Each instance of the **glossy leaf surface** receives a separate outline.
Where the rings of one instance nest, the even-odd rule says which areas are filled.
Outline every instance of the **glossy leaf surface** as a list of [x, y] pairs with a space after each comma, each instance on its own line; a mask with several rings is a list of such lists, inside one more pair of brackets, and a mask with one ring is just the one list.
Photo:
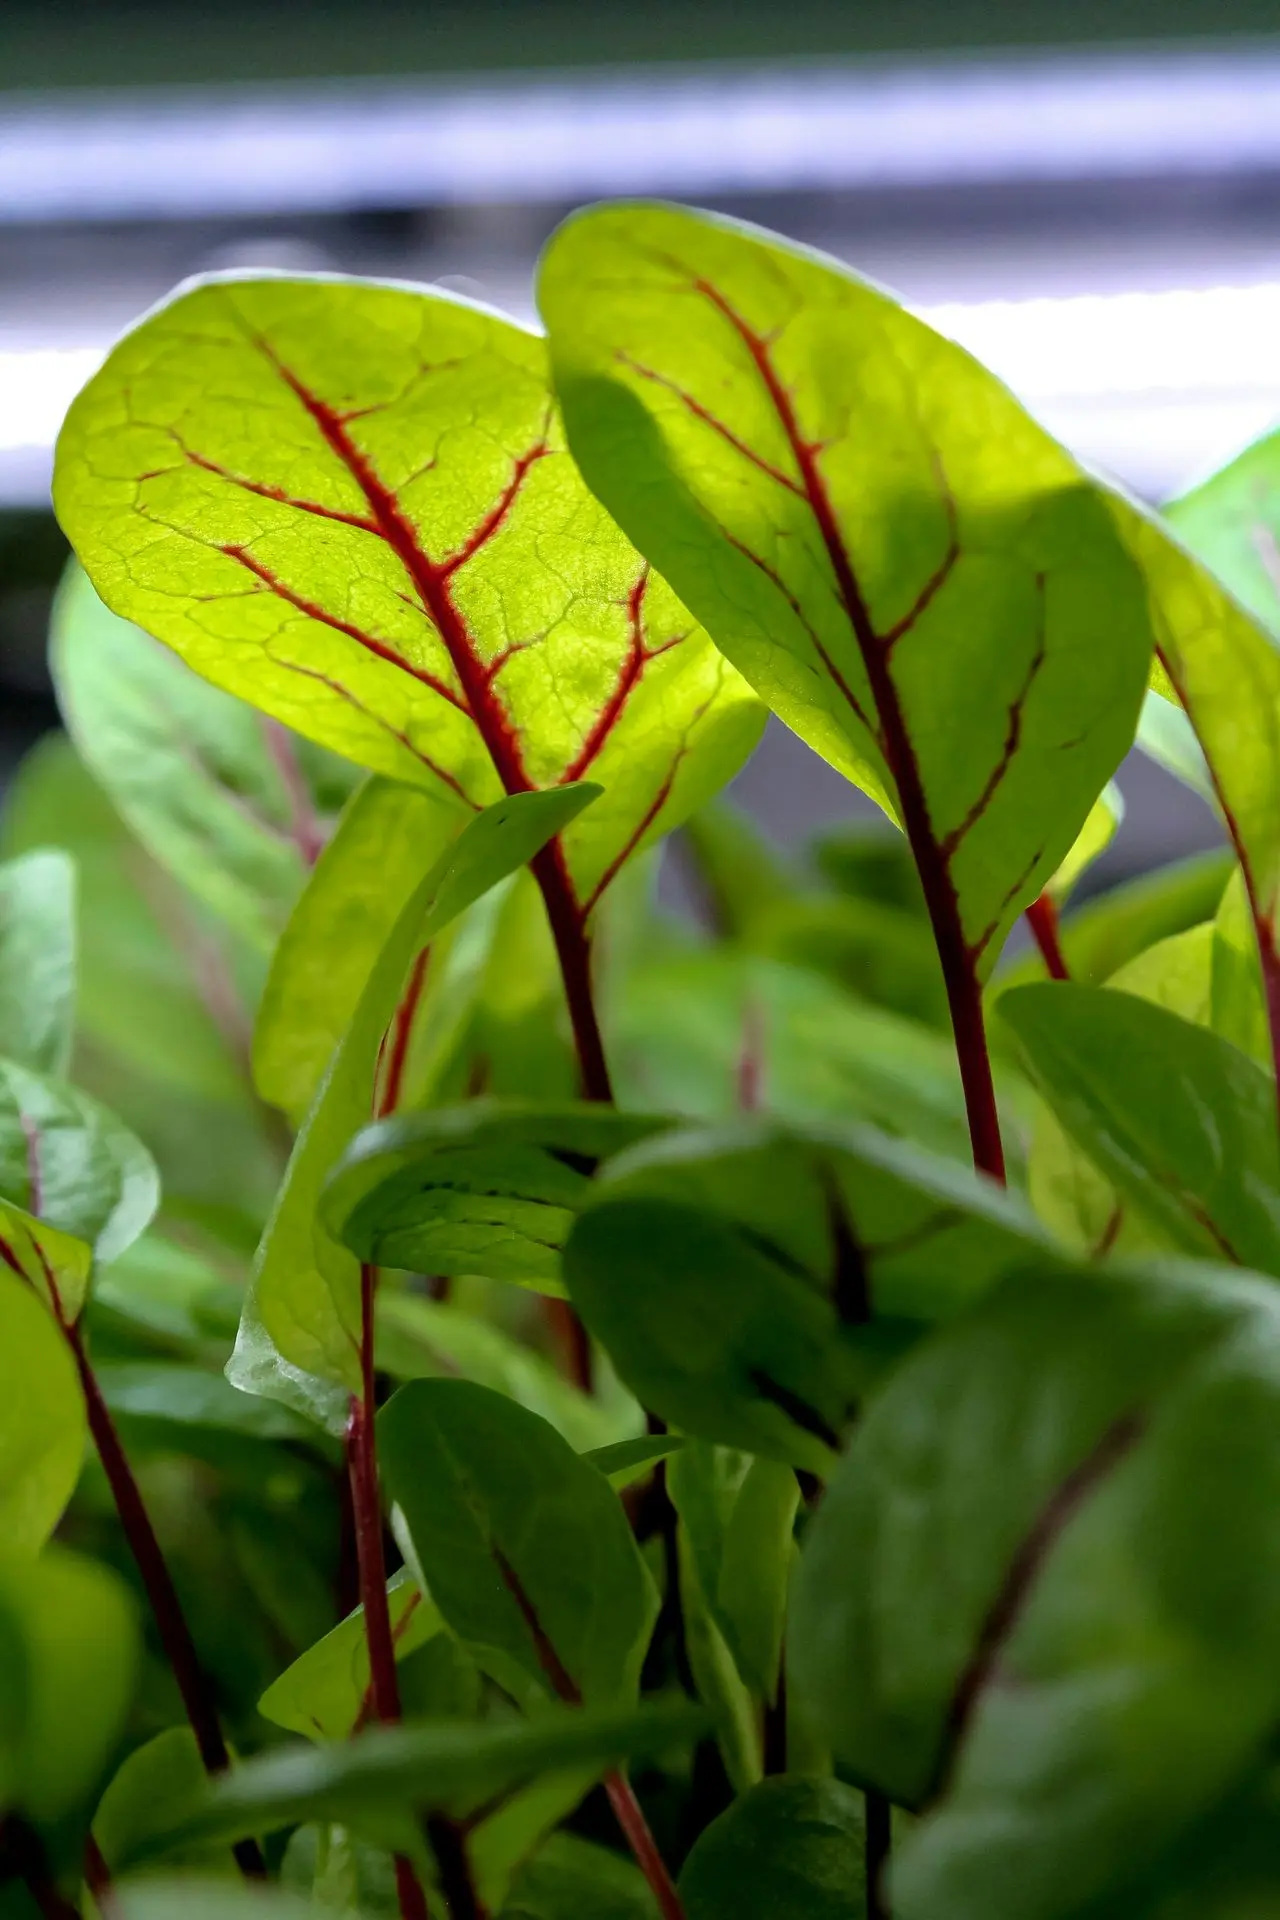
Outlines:
[[253, 1040], [253, 1076], [261, 1097], [282, 1109], [296, 1126], [301, 1124], [353, 1014], [377, 956], [416, 885], [457, 836], [464, 820], [416, 789], [374, 777], [352, 797], [294, 909], [275, 950], [256, 1019]]
[[464, 1106], [387, 1118], [358, 1135], [328, 1183], [323, 1204], [325, 1223], [358, 1257], [388, 1267], [447, 1276], [475, 1273], [536, 1288], [545, 1293], [563, 1293], [559, 1255], [575, 1214], [590, 1192], [591, 1177], [601, 1161], [661, 1128], [664, 1122], [585, 1104], [546, 1108], [475, 1101]]
[[29, 1068], [54, 1075], [65, 1073], [69, 1064], [75, 1021], [76, 947], [74, 867], [65, 852], [46, 848], [0, 865], [0, 1056]]
[[507, 793], [597, 777], [609, 790], [608, 808], [567, 835], [564, 858], [579, 905], [589, 906], [623, 857], [674, 824], [734, 772], [760, 733], [758, 703], [591, 497], [562, 447], [540, 339], [489, 311], [429, 290], [343, 279], [218, 278], [188, 286], [123, 339], [75, 403], [59, 441], [57, 511], [103, 600], [175, 648], [198, 672], [357, 763], [425, 787], [450, 804], [482, 808]]
[[0, 1270], [0, 1538], [7, 1554], [29, 1554], [42, 1546], [59, 1521], [79, 1478], [87, 1435], [84, 1404], [72, 1356], [44, 1303], [25, 1280]]
[[894, 1912], [910, 1920], [944, 1911], [960, 1920], [1039, 1920], [1079, 1913], [1141, 1881], [1191, 1822], [1222, 1798], [1263, 1748], [1274, 1713], [1276, 1625], [1269, 1599], [1278, 1539], [1265, 1518], [1280, 1478], [1272, 1421], [1280, 1384], [1274, 1287], [1209, 1268], [1089, 1273], [1040, 1269], [1034, 1285], [1011, 1284], [906, 1361], [869, 1410], [808, 1534], [792, 1610], [789, 1675], [848, 1772], [929, 1813], [894, 1861]]
[[335, 812], [358, 776], [350, 765], [290, 735], [286, 729], [196, 676], [151, 636], [105, 608], [81, 569], [73, 561], [60, 588], [53, 615], [51, 661], [64, 720], [85, 762], [148, 853], [258, 949], [269, 951], [309, 870], [327, 837]]
[[760, 1782], [703, 1832], [682, 1871], [679, 1888], [689, 1920], [859, 1920], [866, 1911], [863, 1851], [864, 1833], [862, 1795], [837, 1781], [783, 1776]]
[[788, 1134], [764, 1123], [741, 1123], [718, 1132], [673, 1134], [634, 1150], [611, 1165], [566, 1244], [565, 1271], [572, 1301], [641, 1402], [680, 1429], [821, 1474], [828, 1470], [841, 1428], [880, 1366], [924, 1325], [962, 1310], [1043, 1242], [1026, 1209], [968, 1171], [863, 1129]]
[[1077, 466], [969, 356], [842, 267], [757, 231], [674, 207], [634, 204], [580, 213], [557, 232], [544, 256], [538, 290], [571, 444], [590, 484], [771, 706], [819, 752], [899, 817], [917, 859], [947, 967], [986, 971], [1019, 911], [1059, 866], [1133, 736], [1152, 644], [1141, 585], [1098, 496]]
[[1131, 994], [1060, 984], [1021, 988], [1001, 999], [1001, 1014], [1019, 1041], [1029, 1067], [1059, 1121], [1101, 1170], [1180, 1246], [1190, 1252], [1280, 1274], [1280, 1156], [1274, 1087], [1265, 1073], [1229, 1043], [1171, 1012]]
[[498, 1394], [461, 1380], [416, 1381], [401, 1389], [378, 1418], [379, 1444], [386, 1493], [400, 1508], [424, 1584], [453, 1632], [470, 1647], [478, 1662], [521, 1691], [601, 1704], [621, 1703], [634, 1694], [657, 1602], [619, 1500], [604, 1478], [543, 1421]]
[[597, 789], [587, 784], [551, 792], [522, 794], [496, 803], [470, 823], [416, 887], [381, 951], [300, 1133], [256, 1262], [253, 1283], [228, 1377], [247, 1391], [274, 1394], [280, 1387], [328, 1425], [343, 1420], [342, 1402], [297, 1380], [297, 1371], [352, 1392], [358, 1389], [358, 1263], [341, 1248], [317, 1250], [316, 1215], [324, 1183], [352, 1134], [372, 1114], [381, 1043], [393, 1016], [413, 957], [467, 907], [529, 858], [595, 797]]

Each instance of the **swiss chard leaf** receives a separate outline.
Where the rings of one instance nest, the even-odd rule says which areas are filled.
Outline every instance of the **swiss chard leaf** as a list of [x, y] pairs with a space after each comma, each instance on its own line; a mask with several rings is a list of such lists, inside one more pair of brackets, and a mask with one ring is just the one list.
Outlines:
[[863, 1796], [836, 1780], [783, 1776], [762, 1781], [741, 1797], [700, 1836], [681, 1873], [680, 1892], [689, 1920], [860, 1920], [866, 1911]]
[[227, 1369], [233, 1384], [301, 1405], [323, 1424], [342, 1428], [345, 1395], [359, 1390], [358, 1346], [359, 1332], [358, 1262], [337, 1245], [321, 1246], [316, 1234], [317, 1211], [325, 1180], [353, 1132], [372, 1114], [382, 1040], [394, 1015], [414, 955], [473, 902], [526, 861], [594, 799], [599, 790], [585, 783], [543, 793], [525, 793], [497, 802], [472, 820], [415, 888], [378, 957], [300, 1133], [259, 1252], [235, 1354]]
[[1266, 1074], [1230, 1044], [1188, 1020], [1128, 993], [1058, 983], [1021, 988], [1002, 997], [1000, 1006], [1048, 1103], [1064, 1128], [1114, 1184], [1186, 1251], [1280, 1274], [1280, 1154], [1274, 1086]]
[[894, 1911], [908, 1920], [943, 1912], [962, 1920], [1054, 1920], [1124, 1894], [1260, 1759], [1277, 1714], [1276, 1536], [1268, 1518], [1280, 1489], [1275, 1416], [1280, 1387], [1280, 1311], [1272, 1285], [1211, 1269], [1041, 1271], [1034, 1285], [1013, 1282], [911, 1356], [870, 1408], [806, 1538], [790, 1623], [789, 1679], [830, 1738], [840, 1770], [928, 1813], [894, 1862]]
[[618, 1704], [634, 1696], [657, 1605], [651, 1581], [638, 1553], [623, 1508], [604, 1476], [579, 1457], [548, 1424], [496, 1393], [467, 1381], [439, 1380], [412, 1382], [397, 1393], [378, 1417], [379, 1445], [387, 1494], [399, 1506], [421, 1581], [454, 1633], [470, 1647], [478, 1663], [525, 1698], [548, 1694], [597, 1705]]
[[51, 632], [51, 659], [62, 715], [83, 759], [148, 853], [256, 948], [269, 952], [309, 869], [326, 840], [333, 813], [357, 777], [350, 765], [292, 738], [287, 730], [196, 676], [148, 634], [106, 609], [81, 569], [72, 562], [55, 602]]
[[[7, 1061], [0, 1061], [0, 1233], [16, 1265], [43, 1290], [64, 1318], [73, 1319], [82, 1305], [90, 1267], [85, 1250], [104, 1263], [126, 1249], [147, 1227], [160, 1200], [156, 1168], [145, 1148], [112, 1114], [76, 1089]], [[22, 1254], [23, 1241], [36, 1244], [36, 1267]]]
[[122, 340], [73, 406], [59, 443], [57, 511], [102, 599], [174, 648], [201, 674], [346, 757], [466, 807], [485, 807], [503, 794], [597, 778], [608, 788], [608, 805], [568, 834], [562, 852], [577, 908], [585, 913], [629, 853], [679, 821], [733, 773], [760, 734], [759, 704], [589, 494], [564, 448], [549, 389], [544, 342], [501, 316], [432, 290], [351, 280], [219, 277], [187, 286]]
[[80, 1475], [87, 1433], [83, 1398], [71, 1353], [45, 1306], [24, 1279], [0, 1270], [0, 1538], [7, 1553], [27, 1554], [41, 1547], [60, 1519]]
[[67, 1072], [74, 1033], [76, 968], [75, 875], [71, 860], [62, 852], [43, 848], [0, 866], [0, 1055], [34, 1070], [56, 1075]]
[[662, 1753], [697, 1736], [703, 1720], [682, 1703], [617, 1711], [545, 1707], [534, 1722], [437, 1722], [431, 1726], [371, 1730], [350, 1742], [280, 1749], [257, 1757], [209, 1784], [202, 1809], [171, 1827], [152, 1831], [134, 1857], [156, 1857], [195, 1841], [235, 1839], [313, 1819], [333, 1819], [392, 1845], [416, 1844], [412, 1814], [436, 1810], [462, 1815], [543, 1774], [585, 1768], [598, 1774], [631, 1757]]
[[664, 1121], [588, 1104], [552, 1107], [476, 1100], [463, 1106], [387, 1118], [359, 1134], [328, 1183], [321, 1212], [327, 1227], [362, 1260], [393, 1268], [454, 1277], [473, 1273], [563, 1295], [559, 1255], [575, 1214], [590, 1192], [591, 1177], [602, 1160], [663, 1127]]
[[377, 956], [423, 874], [457, 837], [464, 818], [436, 804], [419, 790], [374, 777], [352, 797], [294, 909], [275, 950], [253, 1032], [254, 1081], [263, 1098], [282, 1109], [297, 1127], [306, 1115], [339, 1041], [349, 1024]]
[[966, 1170], [863, 1128], [787, 1133], [763, 1122], [741, 1122], [720, 1131], [669, 1134], [612, 1162], [566, 1243], [565, 1272], [573, 1302], [641, 1403], [684, 1431], [825, 1474], [844, 1422], [877, 1371], [924, 1325], [962, 1310], [1043, 1241], [1023, 1205]]
[[578, 213], [556, 232], [543, 258], [538, 291], [570, 443], [591, 487], [772, 708], [817, 751], [879, 802], [903, 826], [922, 880], [956, 1028], [977, 1164], [998, 1175], [1004, 1163], [984, 1047], [980, 987], [1016, 917], [1066, 858], [1103, 786], [1132, 742], [1151, 658], [1151, 627], [1141, 580], [1097, 488], [996, 379], [960, 349], [843, 267], [746, 227], [672, 206], [633, 204]]

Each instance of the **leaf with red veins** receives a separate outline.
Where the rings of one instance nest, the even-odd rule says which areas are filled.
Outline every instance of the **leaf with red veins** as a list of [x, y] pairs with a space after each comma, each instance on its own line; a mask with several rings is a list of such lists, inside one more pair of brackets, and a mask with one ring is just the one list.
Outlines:
[[573, 823], [554, 859], [575, 912], [632, 850], [674, 825], [737, 770], [764, 723], [758, 702], [591, 495], [567, 452], [550, 390], [544, 341], [510, 322], [441, 294], [382, 284], [271, 278], [197, 283], [122, 340], [68, 415], [58, 461], [58, 512], [103, 600], [178, 652], [201, 675], [357, 763], [430, 790], [448, 806], [480, 808], [507, 794], [597, 777], [610, 789], [590, 822]]
[[971, 1001], [1015, 917], [1068, 852], [1098, 793], [1132, 740], [1153, 642], [1143, 584], [1098, 488], [971, 357], [840, 266], [728, 222], [676, 208], [632, 205], [578, 214], [561, 228], [544, 255], [539, 295], [571, 447], [596, 494], [766, 702], [822, 755], [880, 802], [907, 832], [919, 867], [949, 983]]

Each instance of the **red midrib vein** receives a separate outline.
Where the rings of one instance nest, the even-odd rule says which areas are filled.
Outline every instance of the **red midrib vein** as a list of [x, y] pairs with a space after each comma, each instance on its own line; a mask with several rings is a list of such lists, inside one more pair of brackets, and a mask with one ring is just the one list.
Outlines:
[[[518, 731], [489, 682], [486, 670], [466, 622], [452, 597], [451, 576], [495, 534], [506, 519], [531, 466], [548, 450], [544, 439], [516, 461], [512, 476], [498, 503], [478, 525], [460, 550], [444, 562], [434, 562], [422, 547], [393, 490], [384, 483], [365, 454], [352, 440], [341, 414], [312, 391], [275, 353], [267, 341], [257, 343], [314, 421], [324, 440], [350, 473], [365, 498], [376, 530], [400, 561], [438, 632], [461, 686], [468, 710], [508, 794], [533, 790], [526, 770]], [[408, 661], [397, 662], [411, 671]]]
[[751, 327], [712, 283], [698, 278], [695, 285], [731, 325], [750, 354], [779, 419], [801, 477], [804, 496], [812, 512], [837, 583], [840, 597], [860, 651], [880, 722], [881, 744], [899, 796], [905, 832], [917, 863], [948, 980], [973, 971], [974, 958], [964, 934], [958, 899], [945, 854], [932, 827], [917, 759], [879, 636], [860, 588], [817, 459], [817, 449], [802, 433], [790, 398], [773, 365], [768, 342]]

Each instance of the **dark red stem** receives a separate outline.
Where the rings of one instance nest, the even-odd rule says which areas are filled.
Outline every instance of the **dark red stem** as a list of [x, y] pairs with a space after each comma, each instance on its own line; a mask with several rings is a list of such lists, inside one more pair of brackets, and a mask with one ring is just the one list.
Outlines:
[[472, 1874], [465, 1833], [455, 1822], [437, 1814], [426, 1821], [427, 1836], [435, 1855], [441, 1885], [449, 1908], [450, 1920], [488, 1920], [487, 1912], [481, 1905]]
[[1051, 979], [1065, 981], [1070, 980], [1070, 972], [1061, 946], [1057, 908], [1051, 896], [1045, 891], [1026, 910], [1026, 919]]
[[[383, 1526], [375, 1438], [374, 1317], [377, 1269], [365, 1263], [361, 1269], [361, 1357], [362, 1393], [352, 1398], [347, 1434], [347, 1449], [361, 1592], [370, 1665], [370, 1689], [374, 1714], [382, 1724], [397, 1725], [401, 1718], [394, 1641], [387, 1602]], [[426, 1899], [411, 1862], [398, 1854], [394, 1861], [401, 1920], [430, 1920]]]
[[891, 1803], [883, 1794], [870, 1789], [865, 1792], [865, 1872], [867, 1920], [889, 1920], [891, 1912], [886, 1881], [891, 1852]]
[[605, 1776], [604, 1786], [616, 1818], [637, 1863], [653, 1891], [663, 1920], [686, 1920], [685, 1910], [632, 1787], [624, 1772], [619, 1767]]
[[[90, 1431], [113, 1496], [120, 1522], [146, 1591], [166, 1657], [170, 1665], [205, 1769], [212, 1775], [229, 1769], [230, 1757], [210, 1691], [177, 1591], [113, 1420], [87, 1356], [77, 1323], [58, 1319], [77, 1367], [85, 1400]], [[265, 1878], [265, 1861], [255, 1840], [243, 1840], [232, 1851], [246, 1877]]]
[[985, 1026], [981, 992], [975, 973], [967, 967], [957, 972], [946, 966], [946, 950], [939, 941], [958, 1064], [967, 1113], [975, 1168], [1004, 1184], [1006, 1178], [1004, 1154]]
[[612, 1105], [614, 1096], [596, 1012], [591, 975], [591, 949], [585, 926], [585, 917], [568, 877], [558, 840], [541, 849], [530, 866], [542, 894], [561, 971], [578, 1060], [583, 1093], [587, 1100]]
[[110, 1868], [91, 1831], [84, 1844], [83, 1866], [85, 1883], [98, 1907], [102, 1920], [115, 1920], [119, 1912]]

